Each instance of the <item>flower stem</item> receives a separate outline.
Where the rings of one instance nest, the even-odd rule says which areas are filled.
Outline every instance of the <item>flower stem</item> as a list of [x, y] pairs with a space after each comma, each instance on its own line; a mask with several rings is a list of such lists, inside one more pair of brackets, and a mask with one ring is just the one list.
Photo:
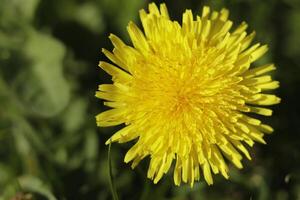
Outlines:
[[118, 197], [116, 189], [114, 182], [112, 170], [111, 159], [111, 143], [109, 143], [108, 152], [108, 162], [109, 178], [109, 182], [110, 188], [113, 198], [113, 200], [118, 200]]

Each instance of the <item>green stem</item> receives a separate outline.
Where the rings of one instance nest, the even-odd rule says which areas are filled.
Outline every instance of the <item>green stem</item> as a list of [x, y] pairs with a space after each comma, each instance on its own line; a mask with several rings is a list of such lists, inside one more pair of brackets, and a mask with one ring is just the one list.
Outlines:
[[109, 178], [109, 182], [110, 188], [113, 198], [113, 200], [118, 200], [118, 197], [116, 189], [114, 182], [112, 170], [111, 159], [111, 143], [109, 143], [108, 152], [108, 162]]

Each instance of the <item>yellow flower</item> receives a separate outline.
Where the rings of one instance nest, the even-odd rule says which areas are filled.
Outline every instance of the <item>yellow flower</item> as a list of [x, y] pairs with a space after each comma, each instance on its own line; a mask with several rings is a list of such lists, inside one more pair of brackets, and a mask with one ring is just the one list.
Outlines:
[[96, 117], [97, 125], [102, 127], [123, 124], [127, 125], [114, 134], [106, 143], [115, 142], [123, 143], [134, 140], [135, 144], [127, 153], [124, 160], [127, 163], [132, 161], [132, 169], [145, 157], [150, 156], [150, 162], [147, 176], [156, 183], [168, 172], [174, 160], [174, 181], [176, 185], [180, 185], [181, 181], [193, 185], [202, 175], [208, 184], [213, 184], [212, 174], [222, 174], [227, 180], [228, 176], [227, 160], [231, 162], [238, 168], [242, 168], [242, 154], [249, 159], [252, 159], [244, 145], [253, 146], [255, 141], [265, 143], [263, 137], [265, 133], [271, 133], [273, 129], [259, 120], [246, 115], [252, 113], [268, 116], [272, 115], [272, 110], [260, 106], [270, 105], [279, 103], [281, 99], [274, 95], [261, 93], [279, 87], [279, 82], [272, 80], [271, 76], [264, 74], [275, 69], [274, 64], [268, 64], [258, 67], [250, 66], [253, 62], [262, 56], [268, 49], [266, 45], [255, 44], [250, 46], [255, 33], [247, 34], [246, 30], [247, 26], [244, 22], [231, 32], [232, 21], [228, 20], [228, 10], [223, 9], [219, 12], [210, 12], [210, 7], [204, 7], [201, 16], [193, 17], [191, 10], [186, 10], [183, 16], [182, 25], [170, 19], [165, 4], [161, 4], [159, 9], [153, 2], [149, 7], [149, 14], [144, 10], [140, 10], [140, 16], [143, 27], [144, 33], [131, 21], [127, 27], [133, 46], [125, 45], [115, 34], [109, 37], [114, 46], [113, 53], [103, 49], [103, 53], [115, 64], [100, 62], [99, 66], [105, 71], [112, 76], [113, 84], [102, 84], [96, 93], [96, 97], [107, 100], [103, 103], [113, 109], [101, 113]]

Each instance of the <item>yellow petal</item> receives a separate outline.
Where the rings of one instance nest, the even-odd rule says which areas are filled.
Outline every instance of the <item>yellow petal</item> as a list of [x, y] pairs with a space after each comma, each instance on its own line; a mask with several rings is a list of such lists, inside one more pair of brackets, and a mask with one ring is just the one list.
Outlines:
[[135, 48], [139, 50], [140, 50], [141, 53], [144, 54], [148, 53], [149, 49], [149, 46], [147, 41], [144, 35], [140, 29], [132, 22], [130, 22], [127, 28], [129, 34], [132, 42]]
[[112, 110], [105, 111], [101, 113], [96, 116], [97, 125], [103, 127], [109, 126], [113, 126], [118, 125], [124, 123], [125, 119], [126, 109], [110, 109]]
[[271, 116], [272, 114], [272, 110], [270, 109], [259, 107], [255, 107], [249, 106], [249, 107], [251, 111], [251, 112], [266, 116]]
[[130, 81], [131, 77], [132, 79], [131, 75], [120, 69], [115, 66], [112, 65], [106, 62], [101, 61], [99, 64], [100, 67], [109, 74], [118, 80], [126, 82]]

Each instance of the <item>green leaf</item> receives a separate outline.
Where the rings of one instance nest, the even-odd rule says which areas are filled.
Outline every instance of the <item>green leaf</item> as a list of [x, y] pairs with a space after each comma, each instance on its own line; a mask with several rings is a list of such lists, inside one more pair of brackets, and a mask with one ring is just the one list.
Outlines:
[[96, 163], [98, 162], [95, 162], [97, 158], [98, 154], [99, 144], [98, 138], [96, 132], [92, 130], [88, 130], [87, 132], [86, 130], [85, 136], [84, 155], [86, 160], [85, 165], [86, 170], [90, 172], [94, 170], [96, 167]]
[[86, 3], [79, 6], [77, 6], [76, 13], [76, 15], [74, 15], [75, 20], [87, 28], [96, 33], [101, 33], [103, 30], [103, 25], [104, 23], [100, 11], [94, 3]]
[[[12, 169], [5, 164], [4, 163], [0, 163], [0, 182], [1, 186], [3, 183], [3, 185], [7, 184], [13, 175], [12, 171], [14, 170]], [[0, 190], [0, 194], [2, 192], [1, 189], [2, 191], [2, 187]]]
[[87, 103], [85, 99], [81, 98], [77, 98], [70, 102], [70, 103], [63, 114], [62, 119], [65, 131], [68, 132], [72, 133], [76, 131], [82, 127], [85, 121], [85, 118], [81, 116], [85, 116], [86, 115], [87, 107]]
[[46, 148], [46, 141], [44, 141], [42, 135], [37, 132], [38, 131], [34, 129], [28, 121], [21, 116], [12, 116], [12, 120], [18, 125], [14, 126], [14, 131], [17, 132], [17, 131], [21, 132], [29, 143], [29, 148], [39, 153], [43, 153], [46, 157], [50, 158], [53, 156], [50, 151], [49, 148]]
[[46, 117], [50, 117], [55, 115], [62, 111], [65, 108], [69, 101], [70, 95], [70, 88], [63, 74], [63, 60], [65, 53], [65, 47], [59, 41], [48, 35], [34, 31], [30, 31], [28, 39], [23, 49], [23, 51], [29, 62], [27, 66], [17, 81], [17, 92], [20, 96], [25, 108], [30, 112], [34, 114]]
[[34, 148], [33, 149], [32, 141], [30, 141], [30, 137], [29, 139], [27, 134], [28, 130], [27, 124], [25, 124], [20, 121], [19, 122], [21, 123], [18, 123], [14, 126], [12, 128], [12, 134], [14, 138], [14, 142], [16, 150], [18, 154], [17, 154], [23, 166], [23, 170], [27, 173], [34, 174], [38, 174], [40, 169], [38, 161], [36, 156], [36, 152]]
[[49, 200], [56, 200], [56, 198], [53, 194], [48, 186], [41, 180], [37, 177], [28, 175], [24, 175], [18, 179], [21, 187], [23, 191], [24, 190], [30, 192], [39, 194], [45, 197]]
[[30, 22], [33, 20], [35, 13], [37, 7], [40, 1], [41, 0], [25, 0], [27, 1], [21, 0], [1, 0], [0, 3], [0, 12], [1, 10], [0, 17], [0, 22], [6, 23], [6, 22], [11, 21], [18, 22], [16, 21], [26, 22]]
[[6, 184], [4, 188], [3, 187], [3, 191], [0, 191], [1, 192], [0, 196], [0, 200], [5, 200], [12, 199], [12, 197], [14, 197], [19, 191], [20, 193], [20, 188], [18, 184], [16, 183], [18, 182], [12, 182], [14, 183], [10, 183]]
[[41, 0], [25, 0], [27, 1], [21, 0], [16, 0], [12, 1], [9, 1], [16, 6], [22, 17], [29, 21], [32, 21], [34, 17], [36, 9], [40, 1]]
[[90, 130], [86, 132], [85, 145], [85, 153], [86, 157], [88, 160], [92, 160], [96, 158], [97, 157], [98, 147], [98, 140], [97, 136], [95, 132], [91, 130]]

